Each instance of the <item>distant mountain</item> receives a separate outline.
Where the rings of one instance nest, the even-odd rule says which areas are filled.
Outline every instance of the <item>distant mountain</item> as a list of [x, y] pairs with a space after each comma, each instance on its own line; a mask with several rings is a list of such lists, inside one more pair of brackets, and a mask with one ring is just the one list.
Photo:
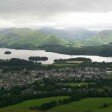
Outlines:
[[105, 30], [103, 31], [102, 31], [92, 37], [88, 39], [89, 41], [96, 42], [100, 44], [107, 44], [111, 42], [112, 42], [112, 30]]
[[87, 39], [95, 35], [97, 32], [88, 30], [83, 28], [79, 28], [73, 27], [62, 29], [57, 29], [50, 27], [45, 27], [38, 30], [41, 32], [47, 34], [52, 34], [60, 37], [68, 40], [76, 40], [74, 41], [78, 40], [82, 40]]
[[[6, 29], [0, 29], [0, 47], [18, 48], [19, 49], [36, 49], [40, 48], [48, 51], [57, 52], [66, 54], [87, 55], [95, 55], [108, 56], [112, 56], [112, 32], [111, 30], [107, 31], [102, 31], [95, 35], [96, 36], [88, 37], [88, 38], [90, 39], [86, 39], [87, 37], [79, 38], [76, 39], [86, 40], [84, 41], [67, 41], [67, 40], [56, 35], [51, 34], [45, 34], [42, 32], [36, 30], [32, 30], [27, 28], [10, 28]], [[92, 43], [98, 43], [103, 44], [105, 45], [98, 46], [95, 44]], [[67, 31], [70, 30], [70, 32], [74, 31], [74, 29], [66, 29]], [[80, 31], [82, 30], [80, 29], [79, 31], [77, 28], [77, 32]], [[88, 43], [87, 42], [86, 44], [87, 40], [89, 40]], [[49, 32], [49, 29], [48, 30]], [[64, 30], [65, 32], [65, 29]], [[108, 44], [105, 44], [106, 43]]]
[[48, 44], [59, 45], [63, 45], [67, 43], [67, 41], [63, 39], [58, 38], [57, 36], [51, 35], [47, 35], [42, 33], [38, 31], [33, 30], [26, 28], [11, 28], [7, 29], [1, 29], [0, 32], [0, 44], [7, 44], [8, 46], [19, 45], [29, 45], [38, 46], [36, 47]]

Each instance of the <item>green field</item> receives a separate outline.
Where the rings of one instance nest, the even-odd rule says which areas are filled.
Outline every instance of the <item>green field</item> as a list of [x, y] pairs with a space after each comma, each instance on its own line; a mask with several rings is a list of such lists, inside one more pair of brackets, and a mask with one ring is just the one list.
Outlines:
[[47, 112], [112, 112], [112, 105], [106, 108], [100, 108], [100, 106], [104, 103], [112, 104], [112, 98], [88, 98], [86, 99], [85, 99], [75, 102], [65, 105], [58, 106], [54, 108], [53, 108], [49, 111]]
[[57, 101], [61, 99], [68, 98], [65, 96], [60, 96], [58, 97], [53, 97], [38, 99], [25, 101], [21, 103], [14, 105], [3, 108], [0, 109], [0, 112], [36, 112], [38, 111], [33, 111], [29, 110], [29, 108], [35, 106], [39, 106], [44, 103], [47, 102], [52, 101], [56, 101], [57, 99]]
[[[47, 112], [112, 112], [112, 105], [109, 105], [111, 106], [105, 108], [101, 108], [101, 106], [103, 103], [112, 104], [112, 98], [85, 98], [87, 99], [83, 99], [79, 101], [74, 102], [69, 104], [58, 106], [46, 111]], [[37, 111], [33, 111], [29, 110], [30, 107], [35, 106], [39, 106], [44, 103], [46, 102], [62, 99], [67, 97], [65, 96], [61, 96], [63, 97], [52, 97], [33, 100], [29, 100], [15, 105], [6, 107], [5, 108], [1, 108], [0, 111], [1, 112], [39, 112]]]

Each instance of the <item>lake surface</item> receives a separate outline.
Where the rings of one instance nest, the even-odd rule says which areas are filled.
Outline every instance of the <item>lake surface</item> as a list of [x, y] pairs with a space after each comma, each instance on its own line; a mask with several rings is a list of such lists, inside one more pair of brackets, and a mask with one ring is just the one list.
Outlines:
[[[55, 59], [66, 59], [70, 58], [83, 57], [89, 58], [93, 61], [100, 62], [104, 61], [107, 62], [112, 62], [112, 57], [108, 57], [94, 56], [79, 55], [68, 55], [56, 53], [50, 52], [45, 52], [45, 50], [19, 50], [4, 48], [0, 48], [0, 59], [6, 59], [17, 58], [29, 60], [27, 59], [31, 56], [44, 56], [48, 57], [48, 60], [46, 61], [40, 61], [44, 64], [51, 64], [53, 63]], [[4, 54], [5, 51], [11, 51], [11, 54], [7, 55], [8, 54]]]

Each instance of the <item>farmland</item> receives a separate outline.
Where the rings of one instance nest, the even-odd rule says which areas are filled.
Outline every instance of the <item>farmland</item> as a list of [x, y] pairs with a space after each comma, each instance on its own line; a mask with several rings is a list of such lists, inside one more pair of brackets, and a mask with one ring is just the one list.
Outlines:
[[[112, 112], [112, 98], [85, 98], [87, 99], [83, 99], [79, 101], [75, 101], [71, 103], [64, 105], [57, 106], [53, 108], [49, 109], [51, 110], [46, 110], [46, 112]], [[0, 112], [37, 112], [39, 111], [35, 111], [28, 109], [32, 106], [39, 106], [44, 103], [47, 102], [51, 101], [56, 100], [56, 101], [60, 99], [67, 98], [66, 96], [62, 96], [58, 97], [54, 97], [44, 98], [37, 100], [38, 99], [32, 100], [30, 100], [14, 105], [3, 108], [0, 109]], [[108, 107], [100, 107], [104, 104], [102, 103], [110, 104], [110, 106]]]

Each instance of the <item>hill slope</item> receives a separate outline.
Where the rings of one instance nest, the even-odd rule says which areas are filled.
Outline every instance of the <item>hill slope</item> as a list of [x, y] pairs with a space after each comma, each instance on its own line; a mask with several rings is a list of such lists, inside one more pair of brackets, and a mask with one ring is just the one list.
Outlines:
[[[103, 103], [112, 104], [112, 98], [85, 98], [87, 99], [83, 99], [79, 101], [74, 102], [64, 105], [57, 106], [45, 112], [94, 112], [92, 111], [97, 112], [112, 112], [112, 105], [108, 106], [110, 107], [103, 108], [99, 108], [101, 107]], [[0, 108], [0, 112], [36, 112], [38, 111], [29, 110], [30, 107], [35, 106], [39, 106], [44, 103], [46, 102], [62, 99], [67, 97], [50, 97], [48, 98], [44, 98], [35, 100], [31, 100], [27, 101], [14, 105], [3, 108]]]
[[74, 27], [62, 29], [57, 29], [50, 27], [45, 27], [38, 30], [41, 32], [47, 34], [53, 34], [65, 39], [70, 40], [81, 40], [89, 38], [97, 33], [97, 32], [92, 31], [82, 28], [78, 28]]
[[63, 45], [67, 43], [68, 42], [63, 39], [58, 38], [57, 36], [51, 35], [47, 35], [40, 32], [36, 31], [26, 28], [12, 28], [10, 29], [4, 29], [0, 31], [0, 43], [4, 44], [4, 43], [8, 45], [8, 46], [15, 45], [19, 45], [17, 44], [22, 45], [28, 45], [41, 46], [47, 44], [51, 44], [56, 45], [54, 44], [59, 45]]
[[37, 99], [25, 101], [21, 103], [20, 103], [10, 106], [2, 108], [0, 108], [0, 112], [36, 112], [38, 111], [34, 111], [29, 109], [30, 107], [39, 106], [43, 104], [44, 103], [51, 101], [57, 101], [61, 99], [68, 98], [65, 96], [60, 96], [56, 97], [51, 97], [47, 98]]
[[107, 44], [111, 42], [112, 42], [112, 30], [105, 30], [103, 31], [102, 31], [97, 34], [89, 39], [89, 41], [95, 42], [101, 44]]
[[103, 103], [111, 104], [112, 100], [111, 98], [85, 98], [87, 99], [83, 99], [77, 102], [75, 102], [65, 105], [58, 106], [54, 108], [53, 107], [50, 111], [49, 109], [49, 112], [112, 112], [112, 105], [106, 108], [100, 108]]

